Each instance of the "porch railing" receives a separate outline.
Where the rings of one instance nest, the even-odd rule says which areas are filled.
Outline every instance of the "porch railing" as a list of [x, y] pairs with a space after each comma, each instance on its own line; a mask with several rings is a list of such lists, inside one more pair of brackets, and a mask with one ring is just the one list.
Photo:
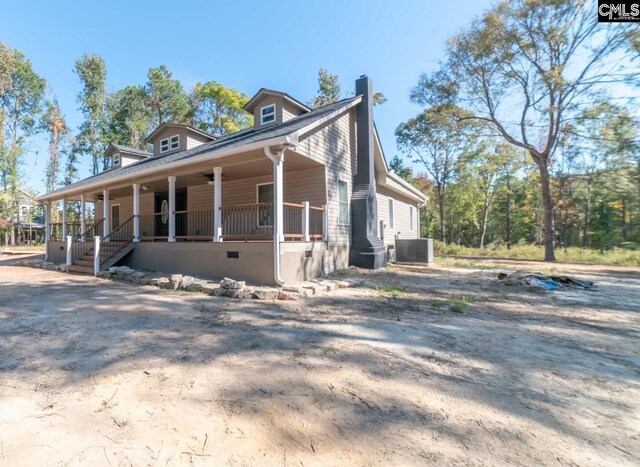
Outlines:
[[94, 249], [94, 236], [102, 236], [104, 218], [96, 224], [91, 226], [74, 238], [72, 245], [72, 262], [76, 261]]
[[75, 237], [81, 233], [81, 223], [66, 223], [66, 232], [63, 232], [63, 223], [51, 223], [49, 224], [51, 236], [50, 235], [51, 241], [65, 241], [66, 236], [70, 236]]
[[104, 237], [100, 242], [100, 247], [99, 252], [101, 264], [120, 250], [129, 244], [133, 241], [133, 224], [135, 216], [131, 216], [129, 219], [122, 223]]
[[[221, 208], [221, 219], [222, 237], [226, 240], [270, 240], [273, 235], [274, 211], [272, 203], [257, 203], [232, 206], [225, 206]], [[283, 210], [284, 236], [286, 240], [305, 240], [307, 234], [311, 242], [324, 239], [326, 221], [324, 207], [309, 206], [307, 211], [305, 207], [306, 203], [284, 203]], [[210, 241], [214, 235], [213, 222], [214, 214], [213, 210], [199, 210], [195, 211], [175, 211], [175, 236], [177, 240], [199, 240]], [[167, 240], [169, 232], [169, 225], [168, 212], [139, 215], [141, 241], [160, 240]], [[308, 224], [308, 231], [304, 231]]]

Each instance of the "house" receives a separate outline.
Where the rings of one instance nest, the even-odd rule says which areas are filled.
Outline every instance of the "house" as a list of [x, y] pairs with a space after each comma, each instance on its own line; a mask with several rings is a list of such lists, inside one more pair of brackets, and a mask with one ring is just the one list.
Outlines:
[[[80, 234], [71, 237], [65, 220], [58, 236], [47, 232], [47, 256], [50, 261], [73, 263], [70, 270], [93, 272], [119, 262], [135, 268], [218, 278], [229, 276], [258, 283], [277, 284], [311, 279], [325, 272], [354, 265], [370, 268], [384, 267], [397, 239], [419, 239], [419, 209], [426, 201], [425, 195], [389, 170], [374, 126], [371, 82], [365, 75], [356, 81], [356, 96], [312, 110], [286, 93], [262, 88], [244, 107], [254, 118], [254, 126], [218, 139], [189, 125], [162, 123], [146, 140], [153, 148], [150, 153], [112, 144], [105, 153], [112, 160], [109, 170], [39, 197], [41, 202], [80, 200], [83, 207]], [[87, 225], [84, 215], [86, 202], [95, 202], [95, 225]]]
[[[29, 244], [43, 243], [45, 239], [45, 228], [44, 210], [42, 204], [35, 201], [35, 197], [30, 191], [18, 188], [17, 193], [16, 205], [12, 214], [5, 216], [3, 220], [9, 225], [8, 229], [1, 233], [4, 245]], [[3, 193], [9, 193], [5, 190], [2, 190]]]

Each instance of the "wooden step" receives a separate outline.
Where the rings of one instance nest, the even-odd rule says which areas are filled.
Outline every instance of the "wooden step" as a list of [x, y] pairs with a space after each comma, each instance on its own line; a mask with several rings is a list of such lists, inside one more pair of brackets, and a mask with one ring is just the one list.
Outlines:
[[73, 272], [85, 274], [93, 274], [94, 270], [93, 266], [83, 266], [75, 264], [73, 264], [68, 267], [68, 272]]
[[81, 258], [79, 259], [74, 261], [73, 265], [74, 264], [79, 266], [92, 267], [94, 266], [94, 260], [92, 259], [85, 259]]

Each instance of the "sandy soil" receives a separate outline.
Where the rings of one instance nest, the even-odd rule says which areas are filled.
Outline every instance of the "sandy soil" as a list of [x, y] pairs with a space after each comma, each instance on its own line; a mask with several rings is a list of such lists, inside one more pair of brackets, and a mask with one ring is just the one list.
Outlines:
[[[294, 303], [245, 301], [186, 294], [68, 274], [8, 266], [0, 264], [0, 464], [13, 466], [56, 465], [425, 465], [639, 465], [640, 442], [640, 271], [580, 266], [578, 277], [597, 281], [597, 292], [561, 291], [553, 292], [497, 285], [494, 270], [404, 266], [367, 274], [364, 287]], [[471, 303], [462, 313], [448, 310], [452, 302]]]

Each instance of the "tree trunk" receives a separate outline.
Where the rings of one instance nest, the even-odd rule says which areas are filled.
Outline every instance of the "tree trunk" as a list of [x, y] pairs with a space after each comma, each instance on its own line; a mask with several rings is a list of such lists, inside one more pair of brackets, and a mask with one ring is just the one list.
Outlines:
[[484, 248], [484, 243], [487, 227], [489, 207], [489, 203], [487, 197], [486, 195], [483, 207], [483, 213], [481, 233], [480, 242], [479, 248], [482, 249]]
[[582, 245], [585, 249], [589, 247], [589, 229], [591, 209], [591, 185], [589, 181], [587, 191], [586, 202], [584, 212], [583, 240]]
[[511, 202], [512, 202], [510, 177], [507, 175], [506, 185], [507, 183], [507, 193], [506, 216], [506, 228], [507, 232], [506, 233], [507, 249], [510, 250], [512, 243], [512, 234], [511, 211]]
[[550, 184], [550, 177], [548, 167], [544, 161], [548, 161], [548, 157], [544, 157], [544, 160], [539, 163], [538, 166], [540, 174], [540, 178], [544, 216], [544, 240], [545, 252], [544, 261], [554, 262], [556, 259], [554, 249], [555, 248], [554, 241], [555, 234], [554, 232], [553, 201]]
[[445, 206], [444, 193], [441, 191], [438, 196], [439, 210], [440, 235], [440, 241], [444, 244], [446, 240], [445, 231]]

